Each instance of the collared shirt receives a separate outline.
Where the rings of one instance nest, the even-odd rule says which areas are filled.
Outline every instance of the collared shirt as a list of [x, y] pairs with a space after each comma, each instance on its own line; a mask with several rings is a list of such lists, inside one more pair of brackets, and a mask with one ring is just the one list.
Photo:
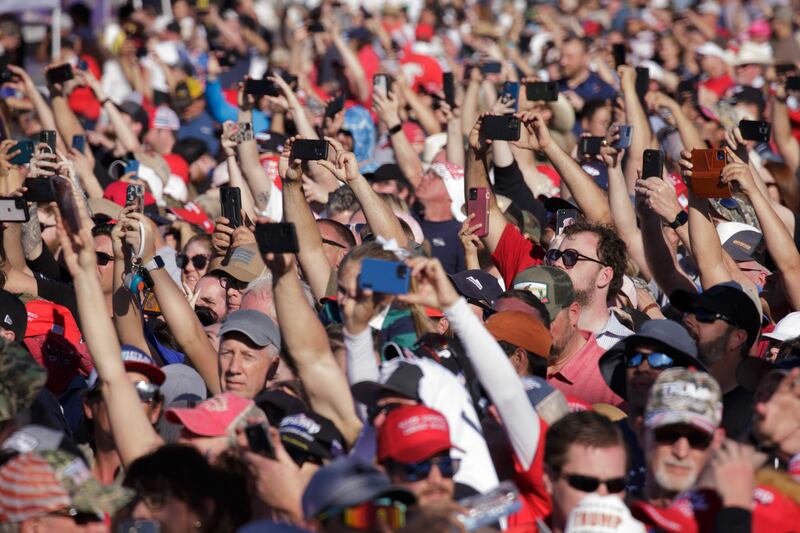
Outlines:
[[604, 351], [609, 349], [619, 341], [635, 333], [620, 322], [613, 310], [609, 310], [610, 316], [604, 327], [596, 334], [596, 342]]
[[599, 360], [606, 350], [599, 346], [594, 334], [582, 331], [581, 333], [587, 341], [585, 345], [572, 356], [560, 370], [552, 373], [548, 372], [547, 382], [559, 390], [565, 395], [578, 398], [591, 404], [606, 403], [616, 406], [622, 404], [623, 400], [608, 387], [599, 370]]

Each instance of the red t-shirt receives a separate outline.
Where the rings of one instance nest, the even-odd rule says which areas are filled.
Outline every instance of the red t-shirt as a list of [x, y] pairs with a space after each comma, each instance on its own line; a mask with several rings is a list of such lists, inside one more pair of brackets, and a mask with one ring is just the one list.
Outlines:
[[[80, 86], [75, 88], [70, 94], [67, 99], [70, 109], [77, 114], [93, 121], [99, 118], [101, 110], [101, 105], [94, 95], [93, 91], [88, 87], [84, 87]], [[86, 61], [88, 69], [95, 77], [99, 79], [102, 73], [94, 58], [88, 55], [81, 55], [80, 59]]]
[[559, 390], [566, 396], [574, 396], [591, 404], [606, 403], [616, 406], [622, 405], [623, 400], [609, 388], [599, 370], [599, 360], [606, 350], [599, 346], [594, 335], [588, 332], [581, 332], [587, 342], [558, 372], [548, 373], [547, 379], [548, 383]]
[[513, 479], [519, 491], [522, 507], [518, 512], [508, 517], [508, 527], [507, 532], [520, 533], [537, 531], [536, 519], [544, 520], [551, 513], [552, 503], [543, 481], [543, 466], [545, 437], [548, 426], [540, 417], [539, 422], [540, 437], [535, 455], [531, 464], [525, 471], [514, 453], [513, 456], [515, 474]]
[[725, 94], [727, 92], [735, 86], [735, 84], [730, 75], [726, 73], [725, 75], [715, 78], [709, 78], [700, 82], [700, 86], [705, 88], [715, 93], [718, 97], [722, 98]]
[[522, 235], [517, 227], [509, 223], [505, 227], [497, 246], [491, 257], [492, 262], [498, 268], [507, 288], [511, 287], [514, 277], [520, 272], [528, 268], [543, 264], [544, 250], [541, 246], [536, 246]]

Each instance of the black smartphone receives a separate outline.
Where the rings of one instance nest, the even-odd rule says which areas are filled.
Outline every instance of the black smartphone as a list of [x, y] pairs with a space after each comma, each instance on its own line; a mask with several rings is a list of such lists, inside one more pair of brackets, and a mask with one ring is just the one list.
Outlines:
[[25, 198], [21, 197], [0, 197], [0, 222], [13, 222], [18, 223], [27, 222], [29, 219], [29, 213]]
[[299, 245], [294, 223], [258, 223], [256, 226], [256, 239], [259, 249], [262, 254], [273, 253], [299, 253]]
[[23, 185], [28, 189], [24, 197], [31, 202], [51, 202], [56, 200], [55, 192], [51, 180], [48, 178], [26, 178]]
[[626, 63], [626, 45], [623, 43], [612, 44], [612, 52], [614, 60], [615, 68]]
[[285, 71], [281, 71], [280, 75], [283, 80], [293, 89], [297, 88], [298, 77], [289, 73]]
[[640, 101], [644, 102], [645, 95], [646, 95], [649, 89], [650, 80], [649, 75], [649, 70], [644, 67], [636, 67], [636, 78], [635, 85], [636, 91]]
[[492, 115], [484, 118], [481, 127], [482, 132], [485, 138], [495, 140], [515, 141], [520, 139], [520, 121], [515, 115], [502, 115], [500, 116]]
[[771, 131], [771, 123], [766, 121], [761, 121], [741, 120], [739, 123], [739, 128], [743, 139], [758, 142], [769, 142]]
[[85, 148], [86, 138], [84, 135], [74, 135], [72, 139], [72, 147], [79, 152], [83, 153]]
[[341, 111], [343, 110], [345, 101], [343, 93], [337, 96], [326, 105], [325, 109], [324, 118], [333, 117]]
[[280, 93], [278, 86], [270, 80], [264, 79], [259, 80], [251, 79], [247, 79], [245, 83], [245, 93], [251, 95], [258, 97], [261, 96], [278, 96]]
[[63, 83], [74, 78], [73, 68], [71, 64], [67, 63], [52, 68], [47, 71], [46, 76], [48, 84]]
[[619, 139], [613, 143], [613, 147], [616, 149], [626, 149], [630, 148], [632, 140], [632, 136], [633, 128], [631, 125], [620, 125], [618, 129], [619, 135]]
[[558, 88], [556, 82], [533, 82], [526, 84], [526, 96], [529, 101], [556, 101], [558, 98]]
[[604, 137], [594, 136], [580, 138], [579, 147], [579, 155], [586, 156], [599, 155], [603, 145]]
[[9, 162], [14, 165], [24, 165], [29, 163], [33, 156], [35, 148], [33, 141], [21, 141], [9, 150], [9, 154], [19, 150], [19, 153], [10, 159]]
[[230, 221], [229, 226], [235, 228], [241, 227], [243, 223], [242, 216], [242, 212], [241, 192], [238, 187], [222, 186], [219, 190], [220, 197], [221, 215]]
[[328, 142], [324, 140], [301, 139], [295, 141], [292, 145], [290, 155], [291, 160], [297, 159], [306, 160], [323, 160], [328, 158]]
[[648, 149], [644, 151], [643, 156], [642, 178], [645, 179], [651, 177], [655, 177], [662, 178], [664, 159], [664, 153], [659, 150]]
[[791, 76], [786, 79], [786, 83], [785, 88], [789, 91], [800, 91], [800, 76]]
[[45, 130], [40, 132], [39, 137], [39, 143], [45, 143], [51, 148], [51, 153], [55, 154], [56, 146], [56, 131], [52, 130]]
[[455, 86], [454, 77], [452, 72], [445, 72], [443, 75], [443, 89], [445, 100], [452, 109], [455, 105]]
[[262, 455], [271, 459], [275, 459], [275, 451], [264, 424], [263, 422], [258, 424], [252, 424], [245, 427], [245, 433], [250, 450], [254, 452]]
[[325, 29], [322, 23], [317, 20], [313, 21], [308, 24], [307, 29], [310, 33], [324, 33]]
[[481, 64], [481, 71], [485, 74], [493, 74], [500, 73], [502, 69], [502, 65], [500, 62], [492, 61], [488, 61]]
[[56, 198], [55, 199], [58, 208], [70, 232], [76, 234], [80, 232], [82, 224], [78, 207], [74, 196], [71, 182], [67, 178], [57, 175], [52, 177], [52, 183]]
[[560, 235], [565, 228], [577, 221], [580, 212], [576, 209], [558, 209], [556, 213], [556, 235]]

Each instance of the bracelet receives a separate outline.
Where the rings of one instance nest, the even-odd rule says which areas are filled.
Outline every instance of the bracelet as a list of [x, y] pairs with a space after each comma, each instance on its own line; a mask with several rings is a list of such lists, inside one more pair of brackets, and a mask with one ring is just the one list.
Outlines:
[[388, 130], [388, 133], [390, 137], [402, 131], [402, 123], [398, 123], [398, 124]]
[[653, 302], [648, 305], [643, 309], [642, 310], [643, 313], [647, 314], [649, 310], [653, 308], [657, 308], [660, 309], [660, 307], [657, 303]]

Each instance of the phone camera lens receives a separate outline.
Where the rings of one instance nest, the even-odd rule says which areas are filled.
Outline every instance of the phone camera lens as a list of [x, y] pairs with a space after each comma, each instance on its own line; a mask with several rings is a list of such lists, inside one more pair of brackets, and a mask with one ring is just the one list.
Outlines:
[[717, 151], [717, 160], [721, 161], [725, 160], [725, 153], [721, 151]]
[[403, 279], [407, 277], [408, 273], [408, 267], [405, 265], [399, 265], [397, 269], [397, 277], [401, 279]]

